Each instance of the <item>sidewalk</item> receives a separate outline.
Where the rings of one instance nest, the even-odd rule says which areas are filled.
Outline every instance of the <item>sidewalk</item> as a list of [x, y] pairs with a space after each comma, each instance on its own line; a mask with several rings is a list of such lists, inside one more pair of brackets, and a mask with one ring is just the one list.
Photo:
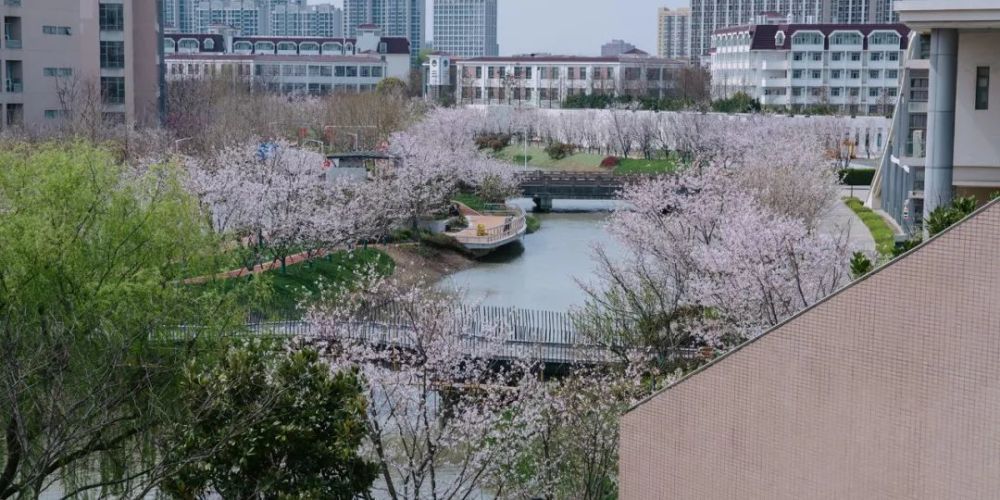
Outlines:
[[[836, 236], [846, 232], [850, 246], [855, 250], [874, 253], [876, 249], [876, 244], [870, 232], [861, 220], [839, 197], [824, 215], [820, 222], [819, 229], [825, 233]], [[864, 199], [859, 193], [856, 187], [854, 196]], [[864, 188], [863, 196], [867, 196], [867, 188]], [[848, 196], [850, 192], [844, 192], [842, 196]]]

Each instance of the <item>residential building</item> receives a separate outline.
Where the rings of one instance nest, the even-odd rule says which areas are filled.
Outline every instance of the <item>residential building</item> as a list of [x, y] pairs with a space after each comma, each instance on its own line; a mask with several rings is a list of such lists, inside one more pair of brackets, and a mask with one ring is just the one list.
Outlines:
[[[613, 57], [593, 57], [534, 55], [507, 57], [481, 57], [449, 60], [456, 72], [454, 97], [461, 104], [507, 104], [540, 107], [560, 107], [565, 98], [576, 95], [596, 95], [650, 97], [661, 98], [671, 96], [676, 87], [679, 72], [687, 65], [682, 62], [642, 54], [629, 54]], [[443, 56], [439, 62], [444, 67], [449, 59]]]
[[828, 9], [825, 3], [832, 0], [691, 0], [690, 43], [692, 57], [699, 60], [707, 59], [710, 53], [712, 36], [717, 30], [752, 23], [759, 14], [770, 13], [784, 18], [786, 23], [816, 23], [824, 21], [823, 15]]
[[248, 37], [229, 34], [167, 34], [164, 39], [165, 63], [168, 80], [223, 78], [257, 89], [274, 92], [320, 95], [335, 92], [357, 92], [372, 91], [381, 80], [388, 77], [406, 79], [410, 69], [408, 40], [400, 37], [381, 37], [377, 29], [361, 30], [357, 38], [292, 37]]
[[159, 122], [163, 107], [159, 15], [154, 3], [136, 0], [102, 0], [91, 2], [67, 2], [63, 0], [4, 0], [0, 5], [3, 33], [0, 45], [0, 127], [21, 126], [38, 127], [50, 124], [86, 109], [98, 109], [106, 121], [116, 123], [154, 124]]
[[675, 59], [685, 59], [691, 57], [691, 10], [685, 8], [672, 10], [666, 7], [658, 9], [658, 29], [657, 56]]
[[897, 100], [909, 30], [903, 25], [766, 24], [741, 26], [718, 30], [713, 37], [714, 48], [711, 54], [712, 94], [717, 98], [727, 98], [738, 92], [744, 92], [760, 102], [762, 106], [793, 110], [830, 106], [850, 113], [890, 115]]
[[636, 49], [634, 45], [623, 40], [615, 39], [602, 45], [601, 50], [601, 56], [608, 57], [618, 56]]
[[497, 0], [433, 0], [434, 46], [436, 50], [464, 58], [499, 56], [499, 47], [497, 41]]
[[898, 22], [898, 18], [892, 8], [892, 0], [828, 0], [828, 7], [829, 11], [826, 17], [831, 23], [848, 24], [881, 24]]
[[335, 38], [343, 37], [343, 10], [327, 3], [321, 5], [301, 6], [292, 5], [275, 7], [271, 12], [270, 29], [272, 36], [297, 36]]
[[[996, 443], [1000, 441], [1000, 337], [1000, 316], [996, 313], [1000, 289], [1000, 202], [988, 206], [954, 227], [673, 384], [632, 408], [620, 420], [619, 499], [628, 500], [659, 498], [849, 499], [992, 498], [1000, 489]], [[903, 21], [911, 18], [900, 1], [897, 5]], [[961, 82], [974, 93], [973, 78]], [[938, 0], [923, 3], [942, 5]]]
[[1000, 116], [996, 111], [1000, 98], [1000, 91], [992, 74], [994, 68], [1000, 68], [1000, 3], [971, 0], [951, 0], [945, 4], [930, 0], [900, 0], [894, 4], [901, 20], [915, 32], [903, 90], [893, 125], [892, 153], [885, 155], [875, 179], [869, 205], [886, 212], [910, 233], [921, 233], [921, 222], [937, 207], [950, 203], [954, 196], [975, 196], [981, 200], [1000, 190]]
[[404, 37], [410, 40], [411, 52], [411, 63], [416, 65], [419, 60], [419, 56], [426, 33], [425, 26], [425, 0], [344, 0], [343, 29], [344, 35], [351, 37], [356, 36], [359, 28], [363, 26], [378, 26], [386, 36], [395, 37]]
[[235, 28], [243, 35], [252, 36], [269, 33], [262, 16], [266, 17], [268, 13], [267, 9], [261, 8], [258, 0], [211, 0], [198, 2], [194, 9], [194, 21], [190, 32], [207, 33], [215, 27], [224, 26]]

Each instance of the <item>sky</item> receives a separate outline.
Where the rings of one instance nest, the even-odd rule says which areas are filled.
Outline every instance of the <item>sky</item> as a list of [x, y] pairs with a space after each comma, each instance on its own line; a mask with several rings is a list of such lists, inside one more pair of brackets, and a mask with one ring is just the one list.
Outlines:
[[[502, 55], [536, 52], [545, 52], [568, 55], [599, 55], [602, 44], [613, 39], [623, 39], [650, 53], [656, 53], [656, 39], [657, 9], [663, 6], [673, 8], [688, 6], [690, 0], [498, 0], [499, 19], [498, 23], [500, 51]], [[432, 38], [431, 12], [433, 0], [427, 0], [427, 38]], [[310, 4], [331, 3], [341, 6], [342, 0], [309, 0]]]

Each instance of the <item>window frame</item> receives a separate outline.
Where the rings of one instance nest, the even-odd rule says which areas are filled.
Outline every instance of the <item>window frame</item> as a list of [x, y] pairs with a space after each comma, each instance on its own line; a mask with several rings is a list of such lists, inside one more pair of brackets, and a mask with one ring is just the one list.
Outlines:
[[976, 66], [975, 87], [975, 96], [974, 109], [978, 111], [984, 110], [988, 110], [989, 104], [990, 66]]

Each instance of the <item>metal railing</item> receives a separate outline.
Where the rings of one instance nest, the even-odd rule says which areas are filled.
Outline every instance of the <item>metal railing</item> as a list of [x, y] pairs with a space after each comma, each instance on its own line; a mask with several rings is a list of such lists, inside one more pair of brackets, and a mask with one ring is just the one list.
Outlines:
[[486, 216], [506, 217], [504, 224], [488, 228], [474, 235], [464, 234], [459, 234], [455, 236], [456, 241], [463, 244], [491, 244], [514, 238], [523, 232], [526, 226], [526, 219], [524, 211], [517, 207], [507, 207], [503, 205], [487, 205], [486, 210], [479, 213]]
[[14, 93], [19, 93], [23, 92], [23, 82], [19, 79], [9, 79], [5, 81], [4, 88], [5, 92]]
[[[628, 350], [596, 343], [579, 333], [573, 316], [569, 313], [494, 306], [464, 306], [457, 306], [451, 319], [454, 323], [443, 328], [457, 334], [464, 354], [471, 357], [499, 360], [529, 360], [544, 363], [566, 364], [579, 363], [606, 363], [620, 360], [614, 352]], [[305, 320], [295, 319], [249, 322], [240, 334], [245, 335], [282, 338], [295, 337], [309, 340], [357, 342], [381, 347], [410, 348], [416, 346], [420, 333], [415, 329], [409, 314], [395, 304], [387, 304], [367, 310], [359, 311], [335, 324], [318, 325]], [[202, 331], [199, 326], [186, 325], [164, 328], [158, 333], [162, 338], [172, 340], [188, 339]], [[704, 355], [696, 348], [678, 348], [675, 354], [684, 359], [696, 359]]]

